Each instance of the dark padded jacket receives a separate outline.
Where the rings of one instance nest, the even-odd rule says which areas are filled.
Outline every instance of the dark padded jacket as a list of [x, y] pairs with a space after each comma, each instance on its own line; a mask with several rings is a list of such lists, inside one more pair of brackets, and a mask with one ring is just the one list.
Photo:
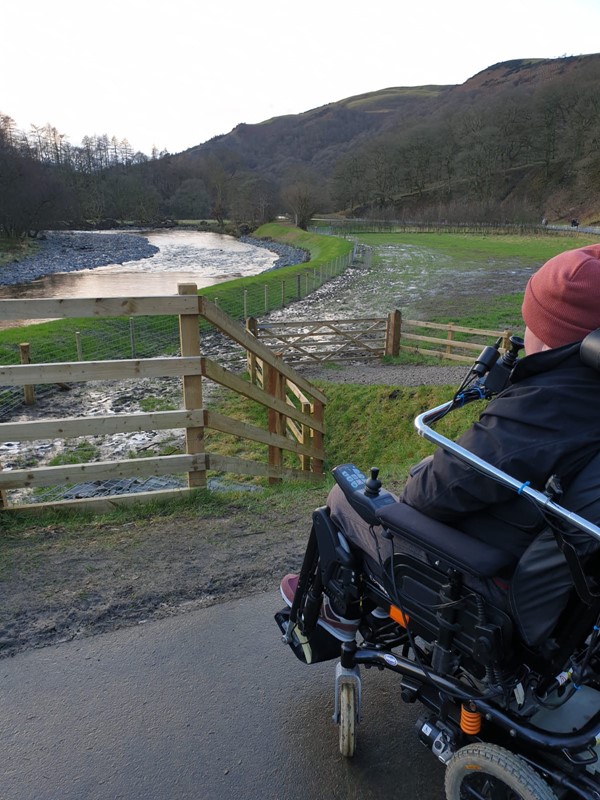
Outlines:
[[[458, 440], [459, 444], [515, 478], [541, 491], [552, 474], [558, 475], [565, 489], [600, 449], [600, 374], [582, 363], [579, 356], [580, 342], [527, 356], [517, 364], [507, 389], [489, 403], [477, 422]], [[446, 522], [479, 538], [507, 548], [519, 556], [543, 526], [541, 516], [530, 502], [473, 469], [448, 452], [438, 449], [430, 460], [414, 470], [405, 487], [402, 500], [427, 515]]]

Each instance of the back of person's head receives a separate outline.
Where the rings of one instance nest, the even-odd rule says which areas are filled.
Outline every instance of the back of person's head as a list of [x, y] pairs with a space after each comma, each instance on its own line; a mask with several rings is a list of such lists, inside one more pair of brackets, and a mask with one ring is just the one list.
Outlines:
[[551, 348], [557, 347], [583, 339], [587, 334], [600, 326], [600, 243], [561, 253], [550, 259], [530, 278], [526, 288], [522, 308], [522, 316], [527, 327], [543, 342]]

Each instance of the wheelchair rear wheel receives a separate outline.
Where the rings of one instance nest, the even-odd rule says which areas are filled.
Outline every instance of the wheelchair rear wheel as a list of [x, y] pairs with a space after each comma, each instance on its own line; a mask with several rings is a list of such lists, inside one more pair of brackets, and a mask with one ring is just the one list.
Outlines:
[[455, 753], [448, 764], [445, 777], [446, 800], [494, 800], [502, 798], [502, 800], [558, 800], [550, 787], [523, 759], [503, 748], [492, 744], [476, 743], [462, 748]]

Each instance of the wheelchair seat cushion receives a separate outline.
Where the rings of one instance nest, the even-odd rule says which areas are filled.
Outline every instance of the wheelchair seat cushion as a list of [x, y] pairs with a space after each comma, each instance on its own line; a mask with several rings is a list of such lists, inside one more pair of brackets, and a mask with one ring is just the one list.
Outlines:
[[416, 509], [404, 503], [398, 502], [384, 507], [378, 515], [382, 525], [394, 535], [402, 538], [438, 557], [460, 571], [480, 577], [491, 578], [505, 572], [516, 565], [516, 557], [511, 553], [484, 542], [423, 514]]

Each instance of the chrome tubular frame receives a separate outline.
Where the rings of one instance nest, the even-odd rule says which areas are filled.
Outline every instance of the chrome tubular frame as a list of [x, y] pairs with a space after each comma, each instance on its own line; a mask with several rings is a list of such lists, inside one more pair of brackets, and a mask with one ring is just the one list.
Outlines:
[[546, 495], [515, 479], [429, 427], [429, 423], [439, 415], [450, 410], [453, 404], [453, 400], [416, 416], [414, 423], [415, 427], [419, 435], [430, 441], [443, 449], [452, 453], [478, 471], [519, 494], [529, 498], [545, 511], [563, 520], [600, 541], [600, 528], [587, 520], [555, 503]]

